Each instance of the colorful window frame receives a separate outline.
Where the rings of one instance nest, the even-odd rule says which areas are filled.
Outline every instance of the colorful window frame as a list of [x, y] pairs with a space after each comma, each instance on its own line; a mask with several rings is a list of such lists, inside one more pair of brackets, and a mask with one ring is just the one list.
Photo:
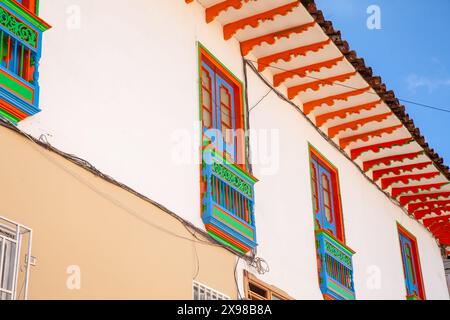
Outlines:
[[[242, 254], [250, 251], [257, 247], [256, 236], [256, 226], [254, 216], [254, 184], [258, 181], [249, 171], [249, 166], [247, 154], [248, 144], [246, 133], [247, 127], [247, 119], [243, 91], [243, 84], [202, 45], [198, 42], [199, 54], [199, 104], [201, 127], [201, 156], [202, 160], [200, 170], [201, 210], [201, 217], [209, 234], [216, 240]], [[238, 130], [231, 135], [223, 135], [221, 131], [228, 129]]]
[[[200, 79], [199, 83], [200, 111], [200, 118], [202, 125], [203, 138], [209, 139], [208, 143], [202, 140], [203, 144], [210, 143], [227, 159], [244, 169], [247, 169], [248, 162], [247, 147], [248, 142], [245, 133], [247, 129], [247, 116], [245, 110], [243, 83], [211, 53], [202, 44], [198, 43], [199, 57], [199, 71]], [[222, 141], [212, 134], [210, 129], [214, 129], [221, 132]]]
[[317, 230], [326, 230], [343, 243], [345, 243], [345, 233], [343, 221], [342, 205], [340, 192], [339, 175], [337, 168], [318, 151], [311, 145], [309, 145], [310, 165], [311, 179], [312, 197], [315, 225]]
[[419, 253], [418, 248], [417, 240], [411, 233], [398, 223], [397, 225], [399, 237], [400, 249], [402, 260], [405, 283], [407, 294], [407, 300], [425, 300], [426, 298], [424, 287]]

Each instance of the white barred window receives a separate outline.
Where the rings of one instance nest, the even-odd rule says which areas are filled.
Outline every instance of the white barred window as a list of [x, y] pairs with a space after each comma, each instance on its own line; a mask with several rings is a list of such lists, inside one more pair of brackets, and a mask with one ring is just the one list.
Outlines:
[[202, 284], [195, 281], [193, 283], [193, 299], [196, 300], [229, 300], [231, 299], [227, 296]]
[[[28, 284], [28, 278], [30, 267], [30, 259], [27, 258], [31, 256], [31, 230], [21, 225], [0, 216], [0, 300], [15, 300], [27, 298]], [[20, 268], [20, 263], [22, 263], [23, 268]]]

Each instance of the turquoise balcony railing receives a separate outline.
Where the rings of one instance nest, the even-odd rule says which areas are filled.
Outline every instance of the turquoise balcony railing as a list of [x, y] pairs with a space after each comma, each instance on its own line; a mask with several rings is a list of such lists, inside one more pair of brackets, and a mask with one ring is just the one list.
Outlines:
[[320, 230], [316, 232], [316, 238], [319, 258], [320, 286], [322, 292], [327, 298], [339, 300], [355, 300], [355, 294], [353, 278], [353, 266], [352, 259], [354, 251], [349, 248], [325, 230]]

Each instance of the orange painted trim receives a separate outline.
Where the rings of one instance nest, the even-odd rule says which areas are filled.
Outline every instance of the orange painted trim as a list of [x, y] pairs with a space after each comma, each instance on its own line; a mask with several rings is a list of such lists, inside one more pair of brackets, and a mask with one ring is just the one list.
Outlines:
[[426, 216], [432, 214], [439, 215], [443, 215], [447, 213], [450, 213], [450, 205], [444, 205], [446, 206], [436, 207], [438, 208], [429, 209], [417, 210], [414, 214], [414, 215], [416, 218], [417, 219], [422, 219]]
[[309, 45], [299, 47], [281, 52], [260, 58], [258, 60], [258, 70], [261, 72], [265, 70], [269, 66], [273, 63], [279, 62], [277, 61], [281, 60], [287, 62], [291, 61], [292, 58], [300, 56], [306, 56], [308, 52], [316, 52], [322, 49], [327, 45], [331, 44], [331, 39], [323, 41]]
[[337, 82], [344, 82], [348, 80], [357, 74], [356, 70], [355, 72], [348, 73], [319, 80], [303, 84], [288, 88], [288, 98], [291, 99], [295, 98], [300, 92], [304, 92], [310, 89], [314, 91], [318, 91], [321, 87], [334, 85]]
[[392, 185], [392, 184], [401, 182], [405, 184], [407, 184], [412, 181], [419, 181], [423, 179], [430, 179], [434, 178], [439, 175], [440, 175], [440, 172], [431, 172], [427, 173], [415, 174], [400, 176], [398, 176], [387, 178], [382, 179], [381, 182], [382, 189], [385, 189]]
[[437, 192], [439, 193], [422, 194], [406, 196], [399, 197], [399, 201], [402, 206], [406, 206], [405, 205], [415, 201], [428, 201], [430, 200], [450, 197], [450, 192]]
[[412, 214], [416, 211], [422, 209], [433, 209], [441, 206], [445, 206], [450, 205], [450, 199], [446, 199], [448, 200], [434, 201], [429, 201], [425, 202], [413, 203], [408, 205], [408, 211]]
[[346, 101], [351, 97], [360, 95], [370, 90], [371, 88], [369, 85], [368, 87], [355, 90], [340, 94], [316, 100], [311, 101], [304, 103], [303, 108], [304, 113], [307, 115], [312, 112], [315, 108], [319, 107], [324, 104], [331, 107], [335, 102], [336, 101], [341, 100]]
[[434, 189], [439, 189], [448, 184], [447, 182], [443, 183], [437, 183], [433, 184], [421, 185], [405, 187], [397, 188], [393, 188], [391, 193], [393, 198], [397, 198], [399, 195], [410, 192], [415, 193], [417, 193], [421, 191], [428, 191]]
[[317, 24], [315, 21], [309, 23], [291, 28], [279, 31], [262, 36], [244, 41], [240, 43], [242, 55], [245, 56], [256, 46], [263, 44], [261, 43], [266, 43], [272, 45], [278, 40], [282, 38], [289, 38], [293, 34], [300, 34], [308, 30]]
[[384, 134], [391, 134], [401, 128], [403, 128], [403, 124], [395, 126], [380, 129], [373, 131], [351, 136], [342, 139], [341, 138], [339, 143], [341, 148], [344, 149], [349, 145], [352, 143], [360, 140], [366, 142], [370, 140], [370, 138], [376, 137], [380, 137]]
[[369, 161], [365, 161], [363, 164], [363, 169], [365, 172], [369, 170], [373, 167], [377, 165], [383, 164], [386, 165], [390, 165], [391, 163], [396, 161], [401, 162], [406, 159], [412, 160], [413, 159], [424, 153], [421, 151], [417, 152], [405, 154], [395, 155], [381, 158], [375, 159]]
[[338, 117], [343, 119], [348, 115], [354, 114], [358, 114], [362, 111], [368, 111], [377, 107], [382, 101], [381, 98], [380, 100], [373, 102], [356, 106], [348, 108], [343, 109], [336, 111], [323, 114], [316, 117], [316, 125], [319, 127], [326, 123], [329, 120]]
[[383, 169], [373, 171], [373, 180], [376, 181], [378, 180], [385, 175], [390, 174], [400, 175], [402, 173], [411, 172], [415, 169], [421, 170], [426, 168], [427, 167], [432, 164], [431, 160], [430, 162], [420, 163], [402, 166], [394, 167]]
[[235, 9], [241, 9], [244, 3], [246, 3], [250, 1], [251, 0], [228, 0], [221, 2], [211, 6], [206, 9], [206, 22], [209, 23], [213, 21], [216, 17], [220, 15], [221, 12], [226, 11], [231, 7]]
[[255, 28], [262, 22], [269, 20], [274, 20], [275, 16], [280, 15], [284, 16], [291, 12], [295, 8], [301, 5], [301, 1], [295, 1], [288, 4], [262, 13], [233, 22], [228, 24], [224, 26], [223, 31], [224, 29], [224, 39], [229, 40], [232, 36], [236, 34], [237, 31], [243, 29], [248, 26]]
[[[345, 233], [345, 229], [343, 217], [343, 211], [340, 182], [339, 173], [338, 169], [325, 157], [316, 149], [309, 143], [310, 166], [310, 170], [312, 170], [312, 163], [311, 159], [315, 159], [317, 161], [323, 166], [329, 169], [332, 179], [332, 185], [335, 191], [333, 195], [333, 199], [334, 207], [336, 215], [336, 227], [337, 233], [336, 238], [346, 245]], [[316, 213], [318, 212], [314, 212], [314, 220]], [[312, 180], [312, 171], [310, 174]]]
[[385, 142], [353, 149], [350, 151], [352, 160], [356, 160], [359, 156], [365, 152], [370, 151], [377, 153], [383, 149], [395, 147], [393, 146], [402, 146], [409, 143], [413, 141], [411, 138], [404, 138], [406, 139], [402, 139], [393, 141]]
[[276, 74], [273, 78], [274, 86], [277, 87], [287, 80], [292, 78], [295, 76], [303, 77], [312, 72], [319, 72], [323, 68], [331, 69], [335, 66], [340, 62], [344, 60], [344, 56], [325, 61], [295, 69], [283, 72]]
[[0, 108], [6, 111], [20, 120], [24, 120], [25, 118], [29, 117], [29, 115], [23, 112], [12, 105], [3, 100], [0, 100]]
[[193, 0], [186, 0], [184, 1], [188, 4], [193, 2]]
[[363, 126], [364, 125], [373, 122], [381, 122], [387, 119], [394, 113], [390, 112], [387, 112], [389, 113], [380, 114], [365, 118], [346, 123], [332, 127], [331, 126], [328, 130], [328, 134], [330, 138], [334, 138], [339, 133], [348, 129], [356, 130]]
[[205, 226], [206, 230], [211, 232], [219, 236], [232, 244], [240, 249], [245, 252], [247, 252], [251, 250], [251, 248], [246, 246], [240, 242], [233, 238], [229, 235], [225, 233], [221, 230], [217, 228], [213, 225], [210, 224]]

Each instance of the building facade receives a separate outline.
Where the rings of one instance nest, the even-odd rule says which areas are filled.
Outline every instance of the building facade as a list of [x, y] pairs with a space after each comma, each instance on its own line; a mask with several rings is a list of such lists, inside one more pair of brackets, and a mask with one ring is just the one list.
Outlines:
[[0, 130], [2, 148], [0, 184], [4, 201], [0, 201], [2, 260], [0, 293], [2, 299], [77, 299], [81, 298], [178, 299], [449, 299], [443, 260], [445, 250], [450, 246], [450, 172], [436, 153], [430, 149], [395, 96], [347, 44], [311, 1], [186, 0], [160, 1], [132, 0], [127, 7], [117, 1], [60, 0], [56, 2], [0, 0], [0, 25], [2, 36], [0, 103], [2, 118]]

